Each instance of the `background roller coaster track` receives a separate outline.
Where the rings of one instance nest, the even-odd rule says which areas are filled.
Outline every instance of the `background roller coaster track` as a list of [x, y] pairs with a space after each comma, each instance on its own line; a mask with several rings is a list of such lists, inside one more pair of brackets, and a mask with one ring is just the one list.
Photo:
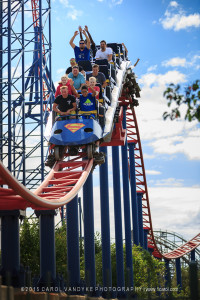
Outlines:
[[[93, 160], [83, 159], [85, 154], [80, 154], [80, 155], [68, 161], [60, 161], [56, 163], [46, 178], [36, 191], [32, 192], [23, 186], [8, 170], [0, 161], [0, 189], [0, 210], [9, 210], [20, 209], [24, 210], [28, 207], [32, 207], [34, 209], [55, 209], [66, 204], [75, 197], [83, 186], [93, 166]], [[183, 245], [172, 251], [166, 254], [161, 253], [158, 248], [153, 233], [150, 206], [146, 178], [141, 143], [137, 121], [132, 98], [126, 95], [118, 98], [120, 102], [127, 106], [126, 112], [127, 134], [128, 142], [132, 142], [136, 143], [135, 154], [136, 182], [137, 192], [142, 192], [143, 194], [142, 202], [143, 218], [143, 227], [149, 230], [148, 239], [148, 246], [154, 250], [153, 255], [157, 257], [168, 259], [168, 260], [178, 258], [190, 252], [200, 245], [200, 233]]]

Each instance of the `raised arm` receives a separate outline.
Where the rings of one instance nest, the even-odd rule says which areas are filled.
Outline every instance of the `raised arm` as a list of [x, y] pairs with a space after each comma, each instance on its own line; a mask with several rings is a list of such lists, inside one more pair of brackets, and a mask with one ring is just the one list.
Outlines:
[[91, 35], [88, 30], [88, 26], [86, 24], [85, 26], [85, 30], [87, 33], [89, 37], [91, 44], [95, 46], [95, 44], [93, 40]]
[[76, 45], [74, 44], [74, 40], [77, 35], [79, 34], [78, 31], [75, 31], [75, 32], [69, 43], [73, 49], [74, 49]]
[[96, 92], [89, 84], [88, 82], [87, 86], [90, 87], [90, 88], [92, 92], [92, 97], [95, 97], [96, 96]]
[[82, 31], [86, 38], [87, 43], [86, 46], [89, 50], [90, 48], [90, 40], [85, 30]]
[[123, 46], [125, 51], [126, 51], [126, 56], [128, 54], [128, 50], [125, 45], [126, 44], [122, 43]]
[[80, 39], [83, 40], [82, 29], [82, 27], [80, 26], [78, 27], [80, 35]]

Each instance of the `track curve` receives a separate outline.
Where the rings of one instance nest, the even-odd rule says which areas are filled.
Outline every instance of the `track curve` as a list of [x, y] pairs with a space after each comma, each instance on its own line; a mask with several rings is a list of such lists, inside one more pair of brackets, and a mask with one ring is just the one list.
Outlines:
[[0, 183], [2, 187], [0, 189], [0, 210], [26, 209], [27, 207], [31, 207], [34, 209], [55, 209], [66, 204], [72, 200], [83, 186], [93, 166], [93, 159], [84, 159], [85, 154], [82, 154], [77, 157], [68, 161], [58, 161], [40, 186], [33, 193], [29, 190], [17, 180], [0, 161]]
[[152, 220], [151, 215], [150, 204], [147, 185], [145, 170], [141, 142], [137, 120], [132, 98], [128, 96], [129, 103], [127, 103], [127, 98], [123, 96], [121, 99], [121, 103], [126, 103], [127, 108], [126, 111], [127, 135], [128, 142], [133, 142], [136, 144], [135, 153], [135, 158], [136, 180], [136, 186], [137, 192], [143, 192], [142, 205], [143, 223], [143, 227], [148, 230], [148, 247], [153, 249], [153, 254], [155, 257], [169, 259], [167, 260], [179, 258], [197, 248], [200, 244], [200, 233], [190, 240], [183, 245], [172, 251], [168, 253], [161, 253], [157, 246], [153, 232]]

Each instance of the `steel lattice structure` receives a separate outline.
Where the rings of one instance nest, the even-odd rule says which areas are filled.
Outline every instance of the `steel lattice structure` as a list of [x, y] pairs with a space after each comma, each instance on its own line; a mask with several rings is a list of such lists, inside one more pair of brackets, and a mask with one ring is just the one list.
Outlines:
[[51, 107], [50, 101], [53, 96], [54, 87], [51, 79], [51, 24], [50, 1], [20, 1], [22, 0], [14, 1], [9, 0], [0, 2], [0, 87], [0, 117], [1, 121], [0, 130], [0, 136], [1, 144], [0, 153], [1, 159], [11, 172], [17, 178], [26, 186], [33, 188], [44, 179], [46, 172], [44, 166], [44, 161], [46, 154], [47, 147], [44, 142], [44, 125], [48, 115], [48, 111]]

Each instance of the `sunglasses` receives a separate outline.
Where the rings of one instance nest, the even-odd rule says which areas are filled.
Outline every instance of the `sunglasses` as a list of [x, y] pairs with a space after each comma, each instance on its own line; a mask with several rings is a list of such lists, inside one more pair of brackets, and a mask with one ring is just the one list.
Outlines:
[[84, 43], [78, 43], [81, 44], [86, 44]]

